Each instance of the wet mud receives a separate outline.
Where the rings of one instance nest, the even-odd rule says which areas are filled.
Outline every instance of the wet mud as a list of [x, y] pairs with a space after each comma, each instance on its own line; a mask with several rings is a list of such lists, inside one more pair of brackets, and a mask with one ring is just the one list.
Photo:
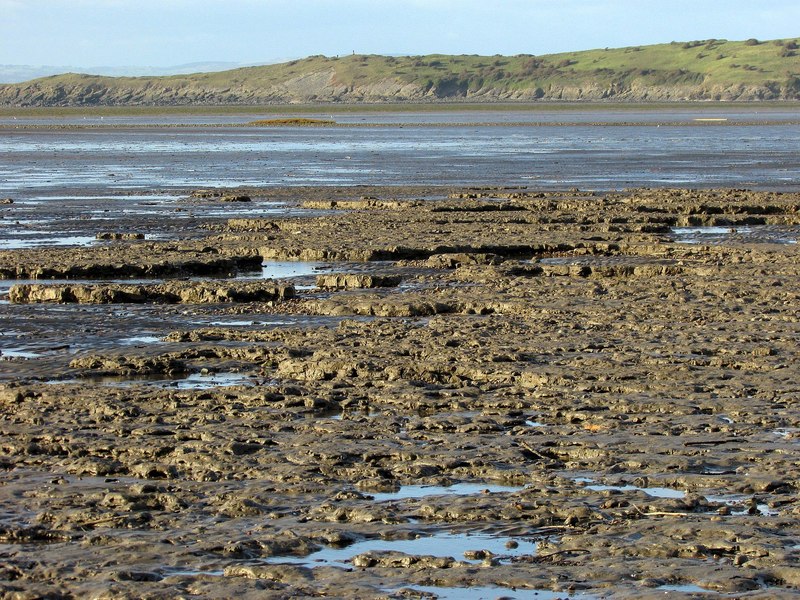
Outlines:
[[[84, 245], [0, 250], [0, 321], [0, 593], [8, 597], [535, 598], [789, 598], [800, 594], [800, 539], [798, 491], [800, 292], [800, 194], [737, 190], [636, 190], [609, 192], [420, 188], [237, 189], [171, 196], [151, 222], [123, 212], [110, 222], [69, 221], [70, 233], [94, 240]], [[9, 231], [20, 207], [33, 219], [58, 220], [58, 206], [12, 203], [1, 208]], [[168, 214], [190, 205], [194, 217], [171, 222]], [[277, 202], [287, 214], [263, 212]], [[216, 214], [223, 203], [236, 214]]]

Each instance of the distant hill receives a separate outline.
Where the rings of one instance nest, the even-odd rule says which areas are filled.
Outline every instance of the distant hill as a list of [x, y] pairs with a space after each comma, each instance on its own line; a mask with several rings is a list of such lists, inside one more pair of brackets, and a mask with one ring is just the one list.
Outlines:
[[752, 41], [707, 40], [615, 49], [603, 49], [541, 56], [523, 55], [512, 56], [440, 55], [397, 57], [358, 55], [339, 57], [316, 56], [280, 64], [168, 77], [108, 77], [73, 74], [58, 75], [0, 87], [0, 105], [15, 106], [190, 105], [247, 105], [272, 103], [446, 101], [615, 100], [619, 101], [752, 100], [800, 100], [800, 40]]
[[[115, 77], [124, 76], [163, 76], [229, 70], [246, 66], [252, 66], [240, 63], [224, 62], [205, 62], [163, 67], [121, 66], [100, 66], [88, 68], [85, 72], [90, 74]], [[28, 81], [37, 78], [42, 78], [74, 71], [75, 67], [55, 66], [46, 65], [42, 66], [20, 65], [0, 65], [0, 84], [17, 83]], [[271, 61], [271, 64], [279, 61]]]

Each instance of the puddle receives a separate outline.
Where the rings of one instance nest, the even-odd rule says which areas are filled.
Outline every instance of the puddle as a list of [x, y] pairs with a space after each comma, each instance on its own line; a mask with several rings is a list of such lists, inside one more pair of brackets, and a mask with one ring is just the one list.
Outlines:
[[178, 389], [207, 389], [217, 387], [221, 387], [243, 385], [255, 385], [255, 381], [250, 377], [242, 374], [226, 373], [218, 373], [205, 375], [196, 373], [178, 380], [164, 380], [162, 385], [166, 387], [174, 387]]
[[261, 272], [244, 272], [235, 278], [242, 280], [257, 279], [283, 279], [299, 277], [312, 276], [324, 272], [333, 272], [337, 266], [330, 263], [318, 262], [290, 261], [265, 261], [262, 265]]
[[526, 426], [534, 428], [540, 428], [549, 426], [547, 424], [536, 421], [530, 420], [526, 420], [525, 423]]
[[719, 468], [706, 468], [699, 472], [705, 475], [725, 475], [734, 474], [737, 472], [733, 469]]
[[394, 265], [393, 261], [346, 262], [338, 263], [311, 261], [279, 261], [267, 260], [262, 263], [261, 271], [242, 272], [236, 279], [280, 279], [310, 277], [325, 273], [368, 273], [382, 272]]
[[[574, 477], [573, 482], [586, 484], [583, 488], [595, 491], [615, 490], [620, 491], [641, 491], [652, 497], [663, 498], [682, 499], [686, 497], [686, 492], [669, 488], [657, 487], [641, 487], [630, 485], [603, 485], [593, 484], [593, 479], [586, 477]], [[729, 495], [709, 495], [705, 496], [706, 501], [723, 504], [732, 507], [740, 508], [731, 512], [731, 516], [739, 516], [748, 515], [749, 506], [752, 496], [741, 494], [733, 494]], [[780, 514], [778, 510], [771, 508], [766, 503], [756, 503], [757, 513], [763, 516], [776, 516]]]
[[[0, 250], [14, 250], [50, 246], [89, 246], [93, 244], [97, 241], [94, 236], [61, 236], [57, 237], [48, 237], [29, 239], [12, 239], [0, 240]], [[36, 235], [36, 233], [32, 232], [25, 235]]]
[[[753, 496], [732, 494], [730, 495], [709, 495], [704, 498], [709, 502], [721, 503], [731, 507], [740, 507], [740, 510], [731, 511], [731, 515], [736, 516], [749, 515], [749, 508], [747, 505]], [[764, 503], [756, 503], [756, 512], [762, 516], [776, 516], [780, 514], [779, 511], [770, 507]]]
[[165, 577], [196, 577], [200, 576], [219, 577], [224, 577], [224, 570], [212, 570], [206, 571], [194, 569], [180, 568], [161, 568], [160, 573]]
[[44, 383], [51, 384], [82, 384], [86, 382], [90, 382], [112, 387], [128, 387], [138, 385], [147, 385], [155, 387], [181, 389], [206, 389], [230, 386], [253, 386], [264, 382], [248, 375], [233, 373], [220, 373], [206, 374], [194, 373], [187, 376], [179, 377], [170, 377], [162, 374], [131, 376], [110, 376], [88, 377], [79, 379], [59, 380], [49, 380]]
[[[185, 325], [205, 327], [229, 327], [233, 328], [244, 327], [271, 327], [294, 326], [311, 326], [315, 325], [324, 326], [332, 326], [339, 323], [334, 318], [322, 317], [317, 317], [305, 315], [287, 315], [281, 318], [274, 318], [267, 320], [250, 320], [240, 319], [222, 320], [218, 318], [214, 320], [200, 320], [196, 318], [192, 320], [186, 321]], [[192, 315], [194, 318], [198, 315]]]
[[[334, 566], [342, 568], [352, 568], [350, 562], [353, 557], [368, 552], [398, 552], [410, 555], [424, 556], [448, 557], [473, 564], [480, 564], [482, 559], [464, 558], [464, 553], [481, 550], [490, 552], [504, 562], [508, 562], [511, 558], [528, 555], [536, 555], [538, 545], [530, 540], [485, 534], [462, 534], [440, 533], [429, 536], [408, 540], [367, 540], [354, 543], [344, 548], [324, 548], [305, 557], [272, 557], [266, 560], [270, 563], [284, 563], [301, 564], [308, 567], [323, 566]], [[516, 548], [507, 548], [506, 544], [512, 542], [516, 544]]]
[[787, 439], [793, 438], [798, 436], [799, 429], [778, 429], [773, 431], [773, 434], [781, 437]]
[[588, 485], [584, 488], [596, 491], [606, 491], [610, 490], [625, 491], [641, 491], [652, 497], [665, 498], [671, 498], [680, 499], [685, 497], [685, 492], [668, 488], [662, 488], [658, 487], [652, 488], [645, 488], [629, 485], [624, 486], [602, 485]]
[[415, 485], [403, 486], [397, 492], [375, 493], [371, 494], [376, 502], [380, 502], [413, 498], [421, 498], [433, 496], [448, 495], [458, 496], [480, 494], [487, 492], [492, 493], [508, 493], [517, 492], [525, 488], [521, 486], [508, 486], [495, 484], [477, 483], [461, 483], [450, 486], [435, 486]]
[[343, 409], [339, 408], [330, 411], [320, 416], [337, 421], [341, 421], [366, 417], [367, 418], [371, 418], [379, 416], [383, 414], [382, 411], [371, 408], [367, 409], [351, 408], [348, 407]]
[[679, 237], [711, 235], [713, 236], [726, 235], [738, 232], [743, 233], [749, 233], [752, 229], [749, 227], [742, 227], [736, 228], [728, 226], [699, 226], [697, 227], [677, 227], [672, 229], [671, 231], [674, 235]]
[[[654, 590], [663, 592], [666, 596], [670, 595], [670, 592], [674, 592], [686, 594], [704, 594], [717, 596], [725, 598], [742, 598], [750, 595], [750, 593], [746, 593], [743, 595], [735, 593], [727, 593], [705, 588], [695, 584], [667, 584], [654, 588]], [[762, 581], [762, 587], [765, 587], [763, 583]]]
[[654, 589], [661, 591], [668, 592], [697, 593], [718, 594], [718, 592], [704, 588], [694, 584], [668, 584], [660, 586]]
[[194, 202], [186, 206], [186, 210], [205, 217], [224, 218], [234, 218], [246, 216], [248, 218], [264, 218], [274, 216], [278, 216], [282, 217], [290, 215], [294, 217], [306, 215], [308, 211], [300, 208], [287, 208], [286, 203], [274, 202], [267, 206], [257, 206], [252, 203], [225, 203], [223, 206], [218, 203], [205, 205], [201, 202], [208, 202], [201, 200], [198, 202]]
[[[577, 594], [571, 594], [567, 592], [555, 592], [547, 590], [522, 589], [518, 588], [487, 586], [464, 588], [409, 585], [404, 587], [390, 590], [385, 588], [384, 592], [396, 594], [402, 590], [411, 590], [422, 593], [435, 595], [439, 600], [494, 600], [500, 598], [511, 600], [568, 600], [573, 599], [590, 600], [592, 596]], [[407, 597], [398, 595], [397, 597]]]
[[715, 226], [677, 227], [670, 229], [675, 242], [693, 244], [717, 243], [734, 239], [747, 243], [796, 244], [799, 232], [795, 227], [759, 225], [761, 226]]
[[148, 344], [153, 344], [161, 342], [161, 338], [156, 336], [136, 336], [120, 340], [120, 344], [121, 343], [125, 345]]
[[595, 481], [596, 480], [586, 477], [576, 477], [572, 478], [572, 480], [577, 483], [591, 483]]
[[585, 477], [572, 478], [577, 483], [585, 483], [584, 489], [595, 491], [619, 491], [623, 492], [630, 491], [640, 491], [652, 497], [680, 499], [685, 498], [686, 492], [669, 488], [659, 487], [642, 487], [631, 485], [609, 485], [595, 484], [593, 479]]
[[11, 359], [15, 358], [26, 359], [31, 359], [43, 356], [39, 353], [17, 349], [0, 349], [0, 358], [5, 359]]
[[[52, 220], [50, 219], [16, 219], [12, 217], [0, 217], [0, 227], [23, 226], [49, 224]], [[20, 236], [25, 232], [19, 232]]]

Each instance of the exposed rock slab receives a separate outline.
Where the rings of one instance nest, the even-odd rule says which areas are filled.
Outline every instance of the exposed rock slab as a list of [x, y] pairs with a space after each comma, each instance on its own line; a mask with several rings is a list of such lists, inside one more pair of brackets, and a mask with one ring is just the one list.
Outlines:
[[269, 281], [258, 282], [174, 281], [166, 283], [153, 285], [102, 284], [80, 285], [25, 284], [12, 286], [9, 293], [11, 303], [67, 303], [90, 304], [152, 303], [194, 303], [264, 302], [288, 299], [294, 297], [294, 288], [290, 285], [279, 285]]
[[340, 274], [328, 274], [316, 276], [316, 284], [318, 288], [327, 289], [347, 289], [370, 288], [395, 287], [401, 283], [402, 278], [398, 276], [382, 275]]

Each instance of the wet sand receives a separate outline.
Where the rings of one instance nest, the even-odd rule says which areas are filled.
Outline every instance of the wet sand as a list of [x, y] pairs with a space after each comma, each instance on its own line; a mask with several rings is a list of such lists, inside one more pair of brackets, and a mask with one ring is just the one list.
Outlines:
[[[609, 193], [431, 187], [227, 189], [224, 194], [177, 193], [150, 218], [115, 210], [106, 224], [67, 217], [71, 204], [2, 205], [9, 232], [25, 229], [21, 218], [65, 224], [84, 245], [0, 250], [0, 289], [9, 291], [0, 307], [0, 589], [6, 597], [167, 597], [530, 598], [795, 597], [800, 589], [797, 444], [800, 437], [798, 346], [800, 339], [800, 194], [730, 190], [637, 190]], [[284, 266], [272, 278], [272, 260]], [[108, 199], [87, 199], [99, 209]]]

